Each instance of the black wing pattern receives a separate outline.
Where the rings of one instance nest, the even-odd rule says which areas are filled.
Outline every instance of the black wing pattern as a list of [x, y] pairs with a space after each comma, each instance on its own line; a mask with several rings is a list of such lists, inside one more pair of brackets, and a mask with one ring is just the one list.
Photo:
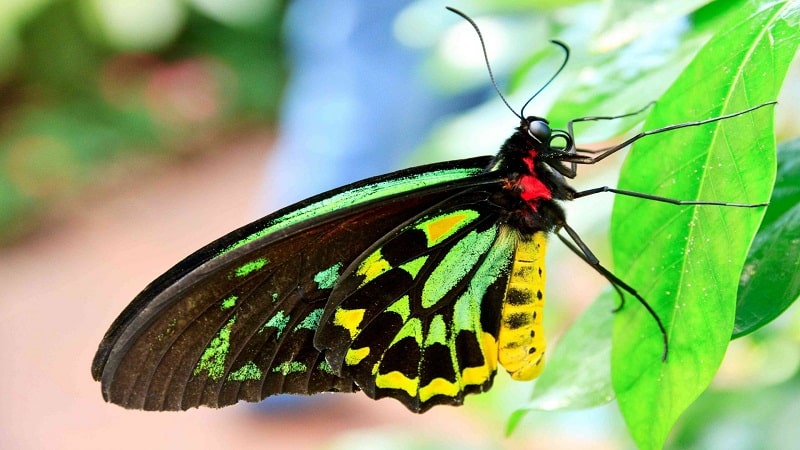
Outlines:
[[334, 289], [318, 330], [315, 345], [324, 350], [334, 371], [353, 380], [371, 398], [394, 397], [414, 412], [423, 412], [437, 404], [460, 405], [467, 394], [487, 391], [491, 387], [498, 361], [498, 336], [505, 293], [508, 284], [510, 267], [519, 236], [510, 226], [502, 224], [507, 211], [492, 203], [489, 199], [497, 189], [474, 188], [456, 195], [425, 211], [386, 235], [349, 266]]
[[352, 375], [335, 370], [313, 344], [314, 334], [326, 311], [326, 303], [342, 271], [384, 235], [442, 201], [477, 184], [498, 184], [496, 175], [483, 173], [491, 158], [484, 157], [418, 167], [370, 179], [319, 195], [284, 209], [233, 232], [194, 253], [153, 282], [123, 311], [102, 340], [92, 366], [93, 377], [101, 382], [105, 400], [130, 408], [153, 410], [179, 410], [205, 405], [218, 408], [241, 400], [258, 401], [273, 394], [358, 390]]

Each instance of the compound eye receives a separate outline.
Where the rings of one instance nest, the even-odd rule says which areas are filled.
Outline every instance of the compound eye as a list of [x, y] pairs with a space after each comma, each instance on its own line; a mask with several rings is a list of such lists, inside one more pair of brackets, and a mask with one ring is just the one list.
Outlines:
[[529, 123], [528, 128], [528, 134], [534, 139], [540, 143], [549, 143], [551, 135], [551, 130], [548, 124], [541, 120], [534, 120]]

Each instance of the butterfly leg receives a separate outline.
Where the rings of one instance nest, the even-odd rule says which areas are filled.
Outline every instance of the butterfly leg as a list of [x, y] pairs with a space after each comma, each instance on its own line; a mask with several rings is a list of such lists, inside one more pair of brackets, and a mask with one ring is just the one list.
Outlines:
[[655, 201], [676, 205], [710, 205], [749, 208], [768, 206], [768, 203], [747, 204], [711, 201], [680, 200], [632, 191], [622, 190], [603, 186], [574, 193], [572, 198], [575, 199], [599, 193], [606, 192], [627, 196]]
[[[574, 123], [578, 122], [608, 120], [613, 120], [632, 116], [640, 114], [655, 104], [654, 100], [640, 109], [629, 113], [613, 116], [587, 116], [574, 119], [567, 122], [567, 131], [559, 137], [567, 142], [564, 148], [567, 155], [576, 155], [580, 153], [592, 155], [607, 151], [607, 149], [601, 149], [593, 150], [577, 148], [575, 142]], [[554, 168], [563, 175], [571, 179], [576, 177], [577, 173], [577, 161], [568, 160], [570, 166], [558, 165], [553, 165]], [[558, 136], [557, 132], [554, 136]]]
[[[599, 265], [599, 261], [596, 257], [591, 259], [590, 256], [594, 257], [593, 253], [587, 248], [588, 255], [582, 250], [577, 247], [570, 241], [559, 233], [556, 233], [557, 237], [574, 253], [583, 261], [593, 267]], [[623, 309], [625, 302], [625, 297], [621, 288], [615, 283], [611, 282], [612, 286], [618, 295], [620, 301], [618, 305], [611, 310], [612, 313], [616, 313]]]
[[[587, 116], [573, 119], [567, 122], [568, 134], [574, 139], [574, 132], [573, 127], [576, 122], [600, 121], [603, 120], [614, 120], [641, 114], [655, 104], [655, 101], [651, 101], [643, 107], [638, 110], [632, 112], [614, 116]], [[603, 149], [592, 150], [576, 148], [577, 152], [593, 154], [601, 153]]]
[[623, 290], [634, 296], [647, 311], [655, 321], [661, 333], [664, 347], [662, 357], [662, 361], [666, 361], [669, 347], [667, 333], [662, 321], [650, 304], [633, 288], [601, 265], [598, 259], [583, 241], [574, 229], [564, 222], [559, 224], [560, 228], [565, 230], [569, 236], [569, 240], [556, 231], [556, 236], [572, 251], [610, 282], [615, 289], [620, 295], [623, 300], [616, 311], [620, 310], [624, 304], [624, 297], [621, 290]]
[[[608, 120], [613, 120], [632, 116], [640, 114], [655, 104], [654, 100], [640, 109], [629, 113], [613, 116], [587, 116], [574, 119], [567, 122], [567, 132], [556, 132], [553, 136], [557, 136], [565, 141], [564, 150], [569, 155], [576, 155], [579, 153], [594, 154], [601, 153], [607, 149], [592, 150], [577, 148], [575, 142], [574, 123], [578, 122]], [[569, 166], [559, 165], [554, 165], [553, 168], [568, 178], [575, 178], [577, 174], [577, 162], [570, 161]], [[555, 139], [551, 139], [550, 145], [552, 146]]]
[[592, 151], [593, 156], [585, 155], [580, 155], [573, 152], [566, 153], [560, 158], [553, 158], [568, 162], [578, 164], [594, 164], [602, 160], [642, 138], [647, 136], [683, 128], [698, 126], [731, 118], [745, 114], [766, 106], [776, 104], [776, 101], [770, 101], [733, 113], [702, 120], [680, 123], [667, 126], [660, 128], [640, 132], [628, 139], [616, 145], [602, 149]]

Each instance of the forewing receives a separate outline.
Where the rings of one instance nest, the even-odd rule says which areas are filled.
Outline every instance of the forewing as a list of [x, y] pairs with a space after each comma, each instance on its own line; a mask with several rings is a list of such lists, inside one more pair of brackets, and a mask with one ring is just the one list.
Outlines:
[[491, 190], [475, 189], [450, 198], [395, 229], [365, 252], [346, 270], [333, 292], [317, 333], [315, 345], [325, 351], [333, 371], [353, 380], [371, 398], [394, 397], [414, 412], [423, 412], [437, 404], [462, 404], [466, 394], [487, 391], [491, 386], [497, 365], [497, 337], [503, 300], [516, 241], [516, 233], [502, 223], [505, 211], [490, 202]]
[[154, 410], [176, 410], [205, 405], [217, 407], [243, 400], [256, 401], [273, 394], [355, 390], [352, 378], [335, 374], [322, 354], [313, 345], [313, 336], [340, 272], [374, 242], [401, 223], [479, 180], [480, 169], [487, 163], [485, 157], [446, 164], [412, 169], [368, 180], [318, 196], [241, 228], [191, 255], [146, 288], [117, 319], [104, 338], [93, 363], [93, 376], [101, 382], [105, 399], [126, 407]]

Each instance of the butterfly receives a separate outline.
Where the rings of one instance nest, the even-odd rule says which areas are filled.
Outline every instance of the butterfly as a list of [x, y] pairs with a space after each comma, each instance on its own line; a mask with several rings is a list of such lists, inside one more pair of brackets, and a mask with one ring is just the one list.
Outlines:
[[[147, 286], [113, 323], [102, 340], [92, 364], [93, 379], [100, 381], [104, 400], [129, 408], [151, 410], [181, 410], [201, 406], [220, 407], [244, 401], [259, 401], [270, 395], [362, 391], [371, 398], [392, 397], [417, 414], [440, 404], [461, 405], [467, 395], [490, 390], [499, 364], [516, 380], [532, 380], [543, 370], [546, 342], [542, 325], [547, 238], [554, 235], [610, 282], [623, 298], [626, 292], [648, 311], [663, 338], [665, 361], [670, 345], [661, 319], [635, 289], [607, 270], [569, 225], [559, 202], [604, 192], [678, 204], [753, 207], [760, 205], [677, 200], [605, 187], [576, 192], [566, 181], [576, 176], [578, 164], [594, 164], [646, 136], [731, 118], [775, 102], [766, 103], [732, 114], [641, 132], [613, 147], [597, 150], [579, 149], [574, 142], [573, 123], [622, 117], [584, 117], [568, 122], [566, 130], [552, 128], [546, 118], [524, 115], [525, 106], [566, 66], [570, 50], [561, 42], [551, 41], [566, 52], [560, 69], [517, 113], [501, 98], [521, 122], [496, 155], [430, 164], [363, 180], [304, 200], [244, 226], [194, 252]], [[484, 43], [473, 20], [454, 10], [471, 23]], [[497, 87], [486, 57], [492, 84]]]

